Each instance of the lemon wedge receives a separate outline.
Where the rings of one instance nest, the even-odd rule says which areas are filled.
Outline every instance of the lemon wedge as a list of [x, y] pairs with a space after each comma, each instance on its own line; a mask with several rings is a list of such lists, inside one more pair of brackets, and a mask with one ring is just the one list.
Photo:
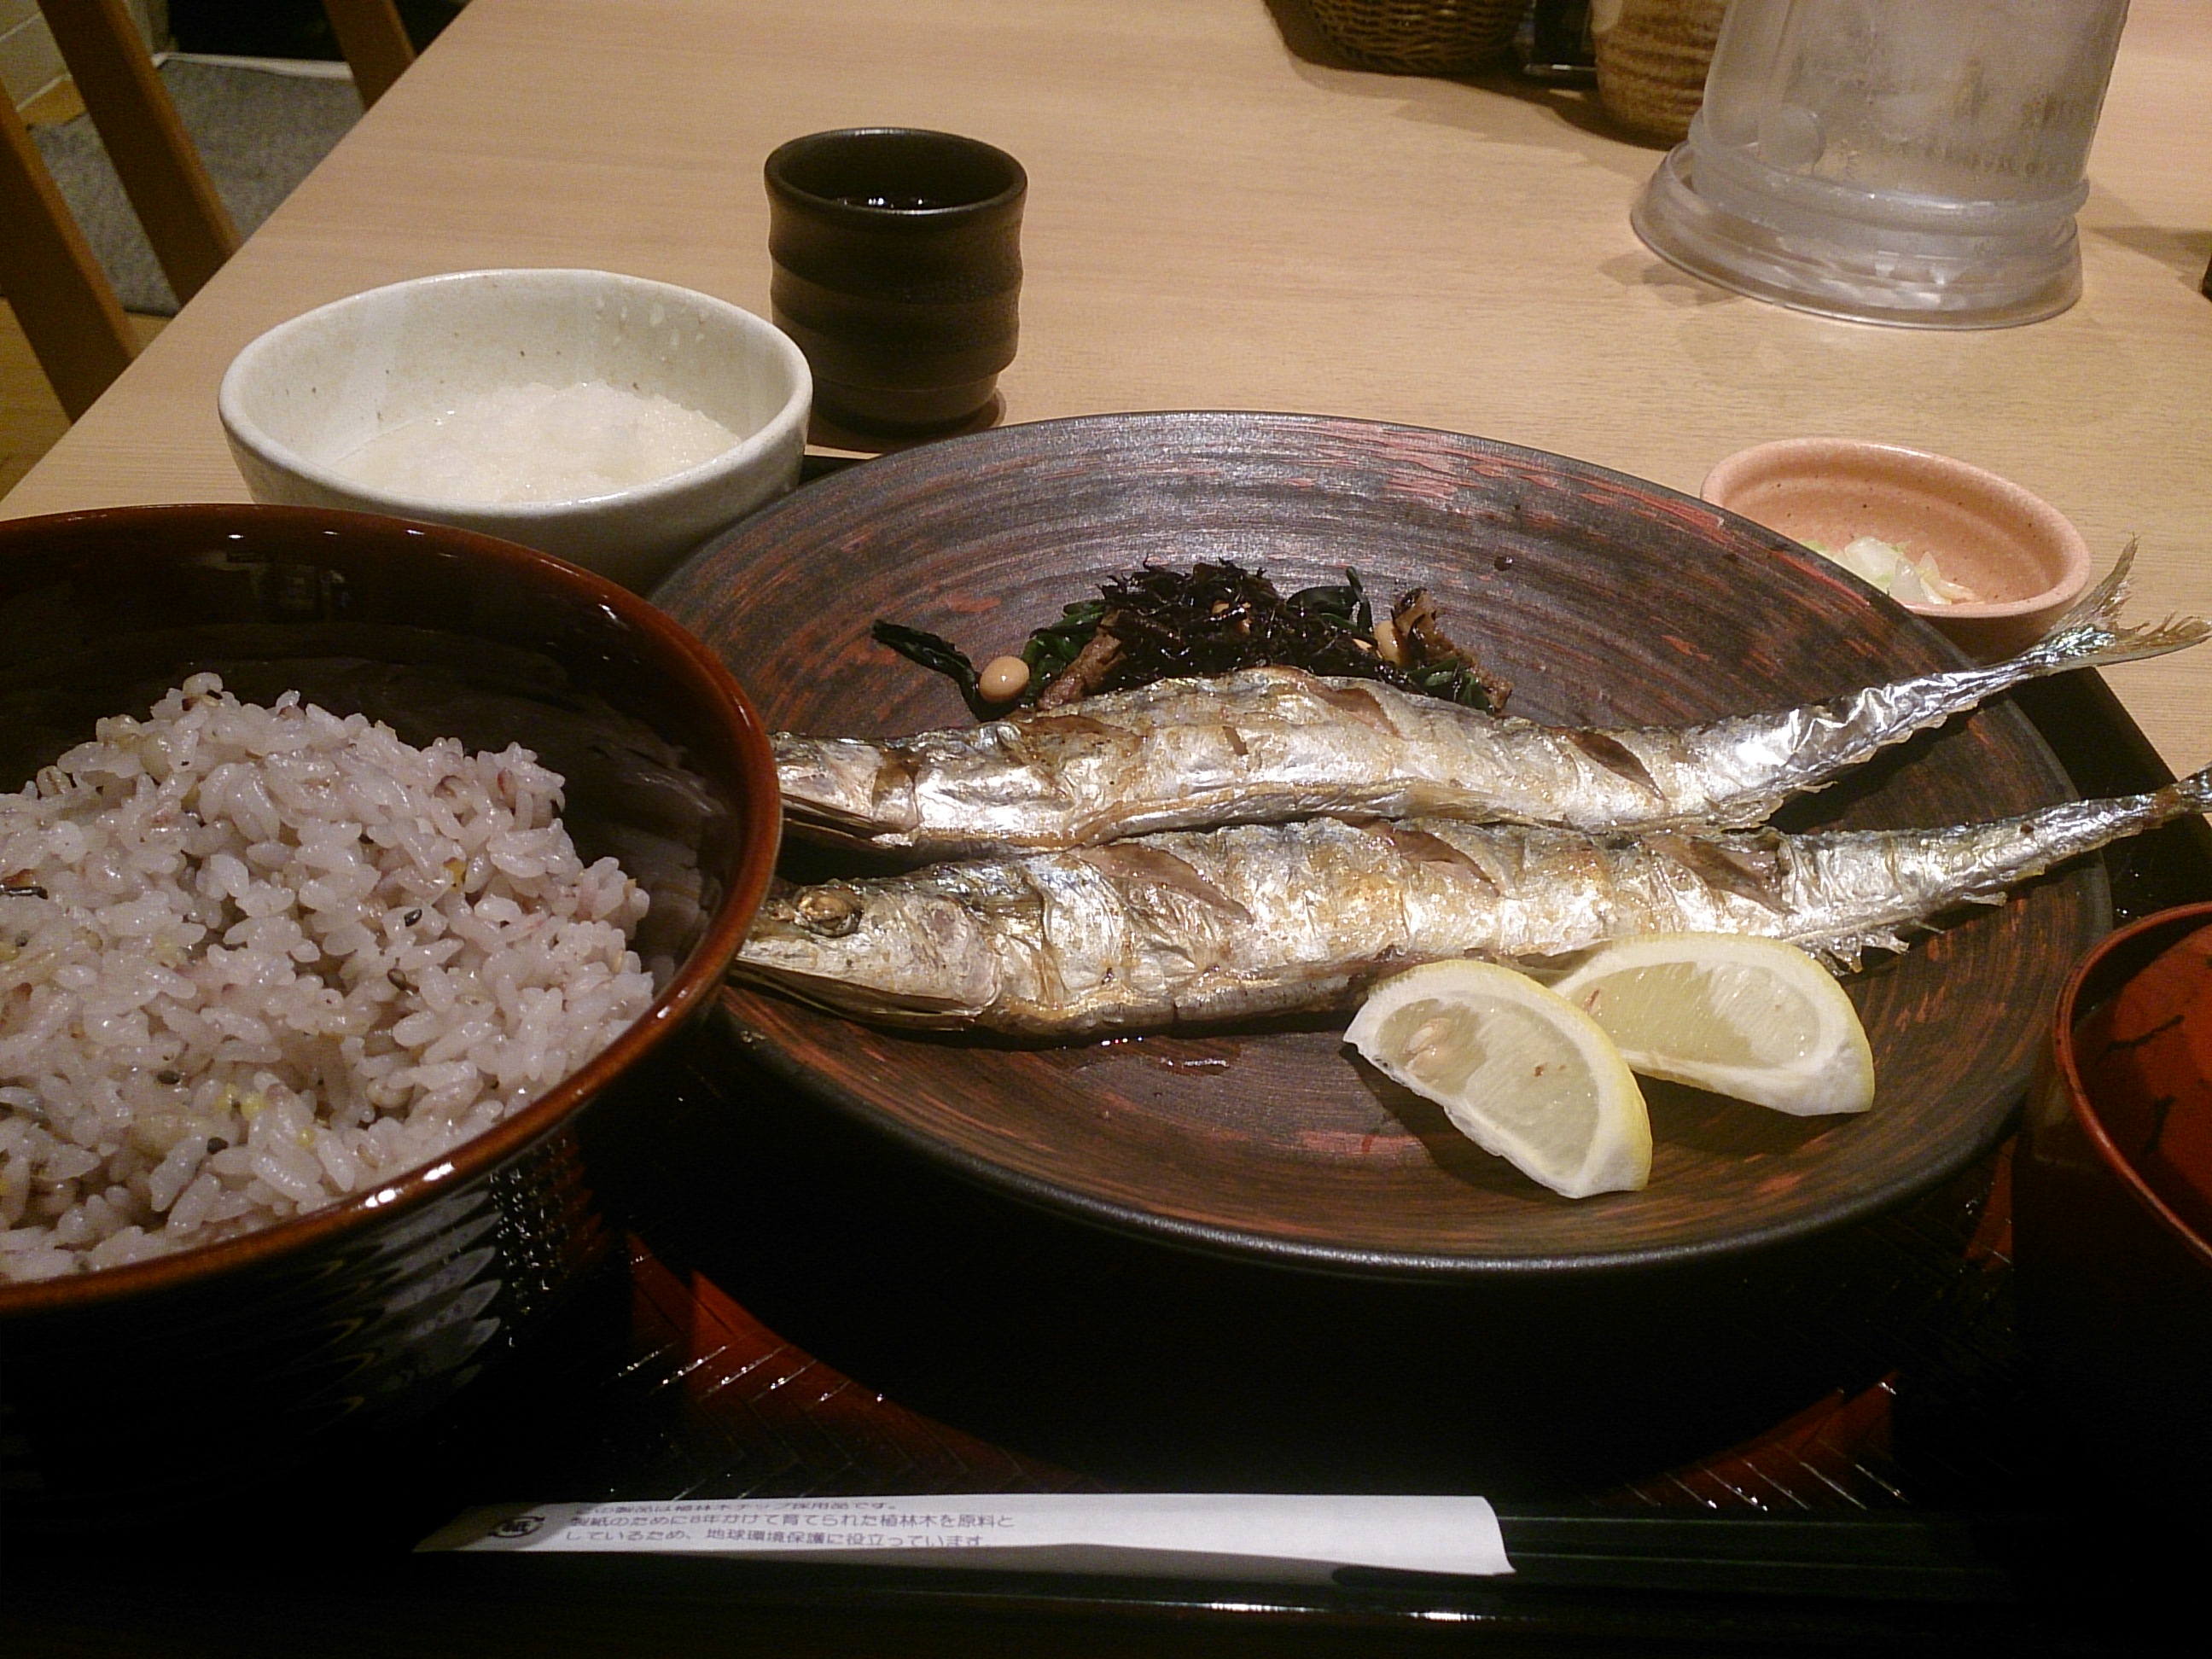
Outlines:
[[1643, 1074], [1686, 1084], [1800, 1116], [1867, 1110], [1875, 1092], [1873, 1056], [1864, 1029], [1849, 998], [1833, 977], [1803, 951], [1777, 940], [1732, 935], [1671, 934], [1628, 940], [1600, 947], [1551, 988], [1592, 1018], [1609, 1034], [1631, 1068]]
[[1378, 985], [1352, 1022], [1346, 1040], [1383, 1073], [1442, 1106], [1456, 1128], [1540, 1182], [1568, 1198], [1643, 1188], [1650, 1175], [1651, 1140], [1648, 1115], [1636, 1080], [1610, 1039], [1589, 1016], [1542, 985], [1511, 969], [1476, 960], [1453, 960], [1415, 969]]

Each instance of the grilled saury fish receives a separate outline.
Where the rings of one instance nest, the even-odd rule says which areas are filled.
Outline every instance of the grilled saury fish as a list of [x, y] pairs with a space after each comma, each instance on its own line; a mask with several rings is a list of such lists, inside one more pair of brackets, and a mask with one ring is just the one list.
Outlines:
[[736, 964], [738, 975], [871, 1021], [926, 1028], [978, 1027], [1036, 1040], [1239, 1019], [1346, 1005], [1378, 974], [1426, 961], [1470, 955], [1528, 963], [1624, 937], [1661, 932], [1735, 932], [1782, 938], [1849, 966], [1869, 947], [1904, 949], [1904, 933], [1964, 901], [1996, 901], [2005, 888], [2060, 861], [2212, 804], [2212, 769], [2151, 794], [2067, 804], [1982, 825], [1892, 831], [1654, 833], [1632, 837], [1437, 819], [1351, 823], [1332, 819], [1158, 835], [1102, 847], [927, 866], [895, 875], [780, 890], [766, 903]]
[[2150, 656], [2197, 642], [2209, 629], [2194, 618], [2130, 629], [2117, 623], [2131, 549], [2108, 578], [2035, 647], [2006, 662], [1907, 679], [1779, 714], [1732, 717], [1674, 729], [1568, 730], [1490, 714], [1360, 679], [1319, 678], [1290, 668], [1256, 668], [1212, 679], [1179, 679], [1086, 699], [1067, 708], [881, 742], [779, 735], [775, 746], [788, 823], [817, 836], [926, 858], [1097, 844], [1164, 830], [1345, 813], [1553, 824], [1591, 831], [1760, 823], [1787, 796], [1823, 787], [1871, 755], [2025, 681], [2067, 670]]

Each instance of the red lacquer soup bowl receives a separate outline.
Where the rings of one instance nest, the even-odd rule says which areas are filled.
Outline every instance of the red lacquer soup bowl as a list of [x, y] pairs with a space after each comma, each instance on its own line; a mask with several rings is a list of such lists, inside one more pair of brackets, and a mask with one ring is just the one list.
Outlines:
[[2017, 1181], [2016, 1248], [2022, 1334], [2042, 1385], [2081, 1433], [2102, 1474], [2139, 1492], [2196, 1500], [2212, 1477], [2212, 1441], [2204, 1423], [2212, 1393], [2212, 1169], [2203, 1023], [2212, 1020], [2212, 902], [2154, 915], [2113, 934], [2087, 957], [2058, 1001], [2051, 1060], [2033, 1097]]

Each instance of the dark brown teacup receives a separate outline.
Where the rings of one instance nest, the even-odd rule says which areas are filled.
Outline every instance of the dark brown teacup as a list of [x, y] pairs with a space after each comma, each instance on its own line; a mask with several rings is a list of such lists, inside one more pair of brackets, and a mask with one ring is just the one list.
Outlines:
[[992, 400], [998, 375], [1015, 356], [1021, 267], [1018, 237], [1027, 176], [1013, 156], [977, 140], [919, 129], [874, 128], [820, 132], [787, 142], [767, 158], [774, 321], [799, 344], [815, 375], [815, 407], [829, 419], [855, 429], [921, 434], [969, 422]]

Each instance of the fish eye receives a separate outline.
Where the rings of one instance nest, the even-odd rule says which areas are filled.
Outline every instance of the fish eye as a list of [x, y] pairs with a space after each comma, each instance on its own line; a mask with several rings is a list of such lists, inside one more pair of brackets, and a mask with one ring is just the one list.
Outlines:
[[848, 936], [857, 929], [864, 905], [859, 896], [848, 890], [833, 888], [819, 888], [807, 891], [794, 902], [794, 920], [807, 931], [823, 937], [836, 938]]

